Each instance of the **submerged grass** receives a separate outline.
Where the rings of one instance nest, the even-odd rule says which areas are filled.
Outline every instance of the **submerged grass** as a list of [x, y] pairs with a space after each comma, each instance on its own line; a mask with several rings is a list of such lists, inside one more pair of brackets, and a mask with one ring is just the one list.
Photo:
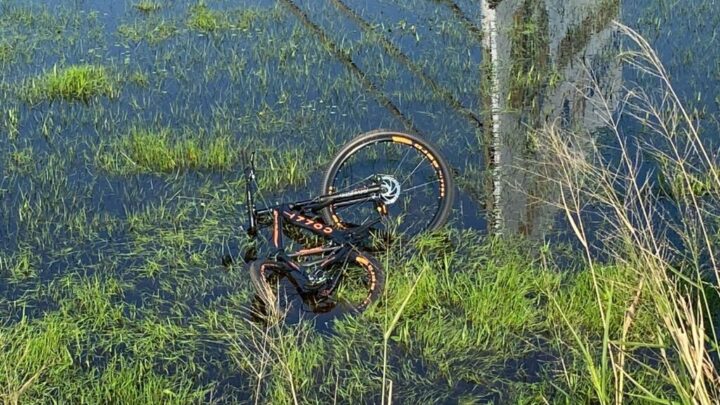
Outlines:
[[8, 280], [12, 282], [19, 282], [37, 277], [37, 264], [32, 255], [31, 249], [27, 248], [22, 248], [14, 255], [4, 258], [4, 260], [0, 261], [0, 275], [8, 276]]
[[223, 11], [212, 9], [202, 2], [190, 8], [187, 20], [187, 25], [192, 29], [206, 33], [213, 33], [229, 29], [243, 31], [249, 30], [258, 19], [273, 17], [274, 12], [251, 7], [228, 11]]
[[225, 14], [210, 8], [203, 3], [201, 3], [190, 8], [190, 11], [187, 23], [190, 28], [205, 32], [213, 32], [224, 28], [228, 28], [230, 24]]
[[[235, 402], [249, 397], [260, 402], [289, 403], [300, 401], [379, 402], [382, 396], [440, 402], [472, 398], [505, 402], [521, 398], [539, 400], [555, 395], [548, 383], [565, 385], [552, 371], [562, 368], [552, 350], [559, 324], [552, 311], [552, 302], [567, 302], [578, 323], [587, 325], [589, 337], [603, 333], [593, 313], [583, 311], [595, 293], [584, 286], [588, 279], [572, 275], [561, 276], [554, 267], [544, 269], [525, 252], [534, 250], [530, 245], [519, 246], [516, 241], [487, 240], [476, 232], [452, 232], [429, 236], [402, 249], [391, 249], [387, 259], [388, 291], [383, 300], [360, 317], [336, 320], [332, 336], [317, 331], [310, 323], [262, 325], [247, 320], [251, 297], [249, 281], [241, 267], [222, 268], [203, 240], [218, 224], [213, 218], [223, 203], [205, 202], [206, 213], [193, 213], [198, 206], [190, 200], [176, 206], [152, 207], [132, 218], [134, 263], [119, 273], [112, 271], [94, 275], [69, 275], [39, 289], [38, 294], [51, 305], [43, 316], [33, 319], [28, 317], [0, 326], [0, 359], [4, 369], [0, 376], [4, 401], [42, 402], [49, 397], [102, 402], [121, 397], [130, 401], [188, 402], [203, 401]], [[608, 267], [606, 278], [614, 280], [621, 274]], [[387, 380], [385, 395], [380, 385], [384, 375]], [[395, 319], [390, 329], [385, 319]]]
[[34, 162], [33, 157], [33, 151], [31, 147], [20, 149], [16, 149], [9, 153], [7, 162], [6, 166], [8, 171], [23, 172], [27, 172], [32, 166]]
[[[298, 186], [307, 184], [309, 176], [320, 167], [327, 163], [327, 157], [321, 154], [311, 157], [303, 149], [286, 149], [285, 147], [259, 146], [255, 144], [243, 144], [225, 132], [188, 131], [190, 130], [175, 131], [168, 128], [153, 129], [133, 128], [129, 133], [108, 143], [102, 143], [96, 152], [95, 161], [100, 168], [116, 175], [125, 175], [137, 173], [175, 173], [179, 171], [220, 172], [236, 170], [237, 174], [241, 173], [241, 155], [245, 152], [252, 152], [256, 154], [260, 190], [264, 192], [276, 192], [289, 186]], [[236, 187], [244, 188], [243, 179], [239, 178]]]
[[0, 42], [0, 64], [4, 64], [3, 65], [12, 61], [14, 57], [14, 50], [13, 46], [8, 43], [4, 42]]
[[131, 24], [121, 24], [118, 28], [118, 34], [124, 39], [135, 42], [139, 42], [143, 40], [147, 41], [151, 45], [157, 45], [169, 39], [179, 32], [179, 30], [174, 21], [158, 20], [147, 20], [145, 21], [135, 22]]

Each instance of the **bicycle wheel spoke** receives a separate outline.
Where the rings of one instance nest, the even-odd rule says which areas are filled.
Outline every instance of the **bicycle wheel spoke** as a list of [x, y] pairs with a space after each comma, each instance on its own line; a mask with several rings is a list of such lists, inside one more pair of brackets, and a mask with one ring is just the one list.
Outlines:
[[424, 155], [423, 158], [416, 166], [410, 174], [402, 181], [401, 186], [405, 184], [405, 182], [411, 178], [412, 176], [418, 169], [422, 164], [422, 163], [426, 161], [427, 159]]
[[369, 176], [356, 182], [350, 185], [346, 186], [341, 189], [334, 190], [335, 193], [347, 191], [360, 184], [364, 182], [366, 182], [372, 179], [373, 176]]
[[[382, 186], [385, 208], [394, 228], [400, 233], [413, 235], [425, 229], [436, 228], [447, 220], [452, 202], [452, 184], [447, 165], [437, 152], [434, 146], [416, 136], [388, 131], [373, 131], [358, 137], [346, 145], [339, 153], [326, 174], [323, 185], [324, 190], [350, 189], [359, 186], [363, 183]], [[345, 223], [364, 224], [380, 216], [377, 205], [357, 204], [346, 208], [330, 206], [322, 213], [329, 223]], [[412, 204], [403, 203], [403, 197], [412, 196]], [[386, 228], [390, 227], [382, 222], [372, 228]]]
[[398, 165], [393, 172], [393, 176], [396, 177], [397, 177], [397, 175], [398, 171], [404, 162], [405, 160], [409, 155], [412, 149], [406, 148], [406, 152], [404, 153], [403, 157], [399, 163], [398, 164]]
[[435, 180], [421, 184], [404, 189], [403, 192], [408, 192], [431, 184], [438, 183], [440, 182], [437, 179]]

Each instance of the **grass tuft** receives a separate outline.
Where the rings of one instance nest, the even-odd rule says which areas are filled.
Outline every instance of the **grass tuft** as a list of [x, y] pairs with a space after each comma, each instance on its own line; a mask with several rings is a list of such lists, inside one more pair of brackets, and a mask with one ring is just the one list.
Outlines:
[[188, 22], [189, 27], [200, 31], [208, 33], [216, 31], [222, 28], [226, 28], [229, 24], [227, 18], [221, 12], [210, 9], [206, 5], [201, 3], [195, 6], [191, 7]]
[[28, 248], [23, 248], [12, 257], [10, 257], [6, 260], [0, 261], [0, 275], [8, 274], [10, 276], [10, 280], [17, 282], [35, 278], [37, 275], [36, 264], [31, 252]]
[[45, 73], [39, 77], [30, 80], [25, 86], [22, 95], [25, 100], [31, 103], [35, 103], [45, 100], [55, 100], [59, 99], [88, 102], [92, 98], [100, 96], [116, 96], [118, 91], [115, 82], [106, 68], [102, 66], [83, 64], [63, 68], [53, 67], [52, 71]]
[[2, 64], [7, 63], [12, 61], [14, 57], [14, 48], [8, 43], [0, 43], [0, 64]]
[[9, 139], [16, 139], [19, 134], [19, 124], [20, 120], [18, 108], [9, 107], [3, 115], [2, 126], [6, 129]]
[[135, 42], [139, 42], [143, 40], [147, 41], [151, 45], [157, 45], [175, 35], [179, 30], [173, 21], [154, 21], [148, 20], [146, 21], [136, 21], [131, 24], [121, 24], [118, 28], [118, 34], [124, 39]]
[[133, 5], [137, 10], [144, 13], [148, 13], [160, 10], [162, 6], [159, 2], [154, 1], [150, 0], [141, 0]]
[[237, 149], [233, 147], [230, 137], [226, 135], [206, 136], [202, 133], [196, 134], [177, 134], [166, 128], [158, 130], [139, 129], [135, 128], [126, 136], [113, 143], [108, 151], [99, 155], [99, 162], [102, 167], [110, 171], [118, 173], [143, 172], [173, 172], [186, 169], [215, 170], [227, 170], [237, 161], [238, 155]]
[[8, 159], [7, 166], [10, 171], [19, 172], [26, 172], [31, 169], [34, 161], [34, 156], [33, 151], [31, 147], [21, 149], [17, 149], [9, 153]]
[[203, 32], [208, 33], [229, 29], [244, 31], [250, 30], [257, 19], [270, 17], [273, 14], [254, 8], [245, 8], [227, 13], [227, 14], [220, 11], [214, 10], [201, 3], [190, 8], [187, 24], [190, 28]]

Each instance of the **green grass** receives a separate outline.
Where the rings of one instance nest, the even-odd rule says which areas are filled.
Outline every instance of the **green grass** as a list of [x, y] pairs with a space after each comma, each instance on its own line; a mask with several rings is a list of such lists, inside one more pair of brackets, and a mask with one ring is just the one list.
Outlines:
[[148, 87], [150, 83], [150, 77], [145, 72], [139, 71], [137, 71], [133, 73], [128, 77], [129, 82], [130, 82], [140, 87]]
[[3, 126], [7, 132], [8, 138], [13, 139], [17, 138], [19, 134], [19, 120], [20, 122], [19, 112], [17, 108], [9, 107], [11, 108], [6, 109], [2, 120]]
[[[135, 173], [171, 173], [190, 170], [209, 172], [220, 172], [234, 170], [240, 175], [241, 149], [253, 150], [257, 155], [257, 180], [261, 191], [265, 193], [275, 193], [288, 187], [301, 186], [307, 184], [309, 176], [319, 167], [324, 167], [330, 155], [320, 154], [312, 156], [302, 149], [279, 150], [269, 146], [259, 147], [254, 144], [248, 145], [240, 144], [231, 136], [223, 132], [189, 131], [175, 131], [165, 128], [154, 130], [134, 128], [126, 135], [104, 144], [98, 148], [95, 158], [96, 165], [109, 172], [118, 175], [125, 175]], [[244, 178], [237, 178], [237, 187], [244, 189]]]
[[[83, 350], [112, 350], [113, 346], [103, 347], [103, 344], [122, 345], [122, 338], [129, 338], [130, 328], [121, 335], [117, 326], [105, 325], [103, 330], [95, 331], [80, 319], [68, 314], [62, 315], [54, 313], [38, 321], [23, 320], [0, 332], [0, 348], [2, 348], [0, 372], [0, 400], [6, 403], [41, 403], [49, 400], [76, 401], [81, 398], [88, 402], [159, 403], [183, 403], [203, 397], [204, 390], [194, 390], [189, 379], [158, 372], [153, 367], [153, 351], [145, 353], [146, 357], [132, 360], [126, 355], [109, 353], [103, 369], [88, 368], [86, 362], [94, 354]], [[101, 296], [76, 298], [78, 299], [104, 300]], [[86, 346], [90, 340], [95, 341], [96, 347]], [[100, 314], [91, 312], [87, 318]], [[94, 305], [92, 300], [86, 305]]]
[[16, 254], [4, 258], [4, 260], [0, 261], [0, 275], [7, 276], [9, 280], [19, 282], [37, 277], [38, 273], [36, 268], [37, 264], [36, 260], [33, 258], [31, 250], [27, 247], [19, 250]]
[[10, 171], [23, 172], [27, 172], [31, 169], [34, 162], [33, 151], [31, 147], [26, 148], [13, 150], [8, 156], [7, 167]]
[[147, 13], [154, 12], [160, 10], [162, 7], [161, 3], [151, 0], [142, 0], [132, 5], [140, 12]]
[[206, 33], [212, 33], [229, 29], [243, 31], [249, 31], [257, 21], [261, 19], [273, 18], [274, 12], [250, 7], [237, 10], [223, 11], [212, 9], [203, 3], [190, 7], [186, 25], [192, 29]]
[[[567, 390], [578, 402], [593, 396], [573, 350], [567, 325], [556, 316], [552, 302], [559, 302], [589, 342], [597, 342], [602, 332], [597, 313], [587, 307], [595, 295], [584, 273], [560, 275], [555, 268], [544, 269], [527, 254], [533, 247], [516, 241], [486, 240], [475, 232], [451, 232], [423, 239], [415, 253], [399, 253], [380, 260], [389, 263], [386, 297], [362, 316], [338, 321], [331, 336], [318, 333], [307, 323], [265, 327], [245, 320], [251, 299], [248, 281], [242, 268], [219, 269], [214, 255], [199, 254], [195, 260], [190, 252], [215, 229], [214, 211], [222, 205], [210, 203], [204, 220], [195, 221], [191, 201], [176, 207], [150, 207], [133, 219], [134, 263], [119, 273], [64, 277], [34, 293], [57, 307], [38, 318], [0, 326], [0, 359], [6, 370], [0, 374], [5, 399], [22, 398], [22, 402], [41, 402], [49, 396], [101, 401], [114, 397], [135, 401], [187, 402], [213, 395], [214, 386], [206, 384], [202, 376], [219, 375], [245, 382], [242, 389], [253, 397], [272, 402], [293, 402], [295, 397], [318, 402], [360, 400], [374, 402], [379, 400], [384, 325], [388, 317], [393, 317], [412, 284], [421, 277], [390, 337], [388, 378], [392, 380], [395, 394], [418, 400], [455, 398], [454, 383], [478, 385], [472, 395], [506, 401], [521, 398], [539, 400], [559, 394], [549, 383]], [[227, 282], [234, 288], [213, 301], [194, 301]], [[598, 269], [609, 282], [621, 285], [626, 275], [612, 267]], [[566, 366], [575, 379], [571, 386], [553, 371]], [[509, 362], [537, 366], [534, 372], [505, 366]], [[639, 318], [638, 327], [654, 329], [652, 318]], [[634, 375], [652, 382], [652, 374], [639, 371]], [[151, 274], [145, 269], [154, 262], [159, 267]], [[407, 365], [422, 361], [422, 371]], [[157, 280], [157, 287], [147, 287], [147, 280]], [[127, 300], [141, 291], [141, 301]]]
[[174, 21], [159, 20], [147, 20], [145, 21], [136, 21], [131, 24], [122, 24], [117, 27], [118, 33], [123, 39], [135, 42], [139, 42], [144, 40], [151, 45], [157, 45], [171, 38], [177, 34], [179, 30]]
[[23, 87], [21, 94], [24, 99], [31, 103], [35, 103], [46, 100], [56, 100], [60, 99], [72, 101], [80, 101], [87, 102], [96, 97], [101, 96], [113, 97], [117, 95], [118, 91], [116, 80], [106, 67], [97, 65], [83, 64], [65, 67], [54, 66], [52, 70], [47, 72], [36, 78], [30, 79]]
[[11, 62], [14, 57], [14, 48], [8, 43], [4, 42], [0, 43], [0, 64], [3, 64]]
[[208, 33], [229, 27], [229, 22], [225, 14], [215, 10], [211, 9], [203, 3], [201, 3], [190, 8], [190, 11], [187, 22], [188, 26], [199, 31]]
[[256, 22], [262, 18], [266, 19], [273, 18], [277, 18], [277, 13], [273, 11], [264, 11], [260, 9], [248, 8], [235, 13], [231, 16], [235, 29], [242, 31], [249, 31], [256, 23]]
[[[388, 274], [386, 295], [360, 317], [337, 320], [331, 334], [318, 332], [309, 322], [265, 326], [247, 321], [253, 293], [243, 265], [221, 265], [224, 254], [239, 255], [248, 243], [243, 231], [244, 201], [240, 151], [256, 151], [260, 186], [269, 204], [286, 198], [309, 197], [332, 156], [349, 137], [372, 127], [417, 126], [446, 151], [466, 192], [480, 202], [489, 196], [482, 159], [470, 152], [468, 165], [454, 150], [479, 148], [472, 122], [462, 117], [464, 107], [477, 112], [477, 35], [472, 28], [474, 2], [385, 2], [392, 12], [382, 14], [348, 3], [353, 12], [315, 2], [283, 2], [254, 6], [192, 1], [131, 1], [109, 20], [80, 2], [51, 6], [6, 0], [0, 3], [0, 320], [0, 403], [236, 403], [379, 403], [391, 390], [394, 403], [588, 403], [613, 395], [611, 359], [621, 346], [630, 357], [624, 370], [653, 394], [669, 401], [683, 401], [665, 372], [680, 363], [671, 354], [668, 367], [657, 359], [674, 347], [654, 306], [662, 295], [642, 292], [631, 329], [622, 334], [626, 311], [637, 295], [638, 272], [626, 261], [568, 266], [553, 263], [555, 248], [517, 239], [491, 239], [476, 231], [442, 231], [377, 254]], [[515, 56], [513, 94], [515, 102], [558, 79], [544, 59]], [[546, 40], [527, 1], [511, 36], [528, 54], [540, 57]], [[697, 176], [693, 190], [676, 193], [681, 200], [700, 193], [706, 199], [718, 193], [709, 176]], [[588, 40], [602, 23], [593, 22], [574, 34]], [[633, 384], [624, 390], [627, 402], [646, 394]], [[687, 180], [674, 176], [671, 183], [680, 191]], [[682, 60], [697, 60], [698, 53], [677, 53]], [[533, 152], [544, 144], [538, 137]]]
[[237, 147], [227, 135], [210, 135], [201, 131], [195, 134], [177, 133], [165, 128], [157, 130], [150, 130], [135, 128], [130, 133], [111, 144], [110, 151], [99, 154], [99, 164], [104, 168], [113, 172], [121, 173], [136, 172], [172, 172], [191, 169], [216, 171], [230, 169], [237, 161], [239, 156]]

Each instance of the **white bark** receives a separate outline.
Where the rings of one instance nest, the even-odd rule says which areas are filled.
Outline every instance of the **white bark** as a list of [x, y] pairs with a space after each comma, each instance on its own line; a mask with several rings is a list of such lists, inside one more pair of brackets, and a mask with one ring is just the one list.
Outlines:
[[481, 0], [483, 39], [485, 49], [490, 51], [484, 54], [490, 55], [491, 61], [486, 65], [491, 67], [491, 93], [492, 139], [494, 152], [490, 166], [492, 172], [493, 186], [494, 211], [492, 214], [494, 218], [494, 232], [501, 233], [504, 226], [500, 202], [503, 184], [499, 170], [500, 166], [500, 115], [501, 111], [500, 96], [499, 67], [497, 37], [497, 15], [495, 10], [491, 9], [487, 0]]

